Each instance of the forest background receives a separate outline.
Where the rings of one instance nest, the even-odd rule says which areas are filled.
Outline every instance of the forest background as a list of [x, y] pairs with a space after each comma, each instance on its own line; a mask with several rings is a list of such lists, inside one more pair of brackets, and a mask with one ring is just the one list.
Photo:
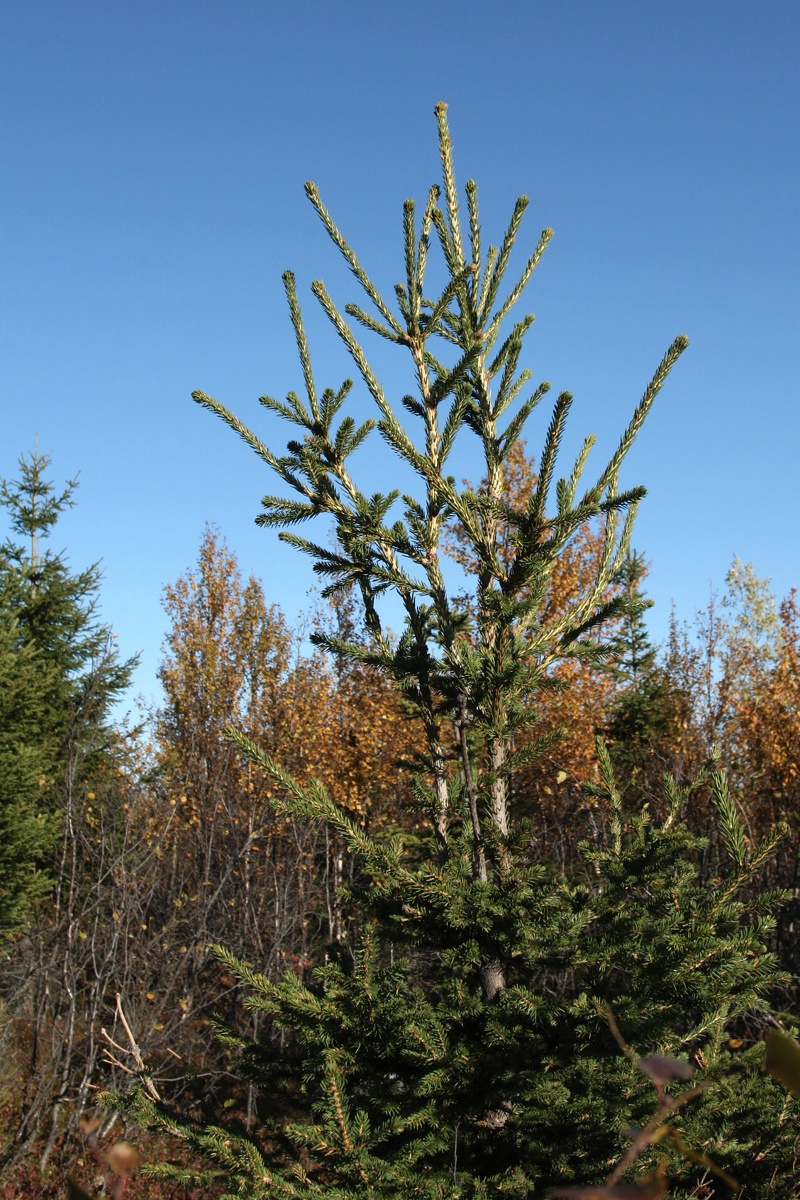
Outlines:
[[[126, 1085], [99, 1030], [115, 1021], [109, 998], [119, 989], [158, 1081], [188, 1103], [201, 1092], [248, 1118], [255, 1096], [236, 1087], [206, 1033], [212, 1010], [240, 1019], [233, 980], [210, 972], [203, 948], [214, 939], [275, 977], [288, 965], [302, 974], [349, 934], [337, 887], [353, 868], [342, 846], [318, 829], [270, 818], [264, 783], [217, 736], [231, 716], [299, 776], [320, 774], [368, 828], [408, 821], [407, 777], [396, 765], [414, 758], [415, 730], [395, 696], [365, 669], [342, 670], [308, 645], [314, 627], [360, 635], [351, 609], [303, 599], [309, 582], [270, 545], [265, 584], [247, 577], [264, 552], [243, 533], [242, 517], [262, 489], [227, 445], [183, 414], [179, 398], [199, 375], [211, 391], [255, 397], [263, 388], [264, 332], [279, 322], [262, 282], [284, 266], [287, 214], [262, 208], [286, 169], [297, 182], [330, 169], [325, 192], [376, 242], [388, 218], [350, 183], [364, 145], [383, 148], [373, 159], [375, 192], [402, 197], [422, 139], [409, 131], [406, 109], [376, 123], [345, 89], [313, 135], [271, 116], [270, 184], [240, 169], [264, 125], [255, 119], [239, 142], [227, 137], [244, 91], [225, 109], [218, 84], [204, 119], [169, 91], [141, 89], [142, 77], [165, 84], [168, 48], [186, 32], [177, 10], [168, 10], [160, 50], [131, 15], [118, 23], [88, 7], [73, 21], [44, 6], [36, 19], [8, 21], [6, 99], [13, 121], [8, 303], [11, 352], [2, 365], [8, 415], [3, 568], [5, 777], [28, 800], [6, 822], [6, 880], [31, 859], [47, 864], [29, 891], [6, 887], [3, 1031], [11, 1070], [4, 1100], [4, 1167], [14, 1196], [80, 1157], [79, 1121], [98, 1087]], [[591, 771], [594, 733], [603, 732], [636, 797], [653, 797], [663, 769], [688, 778], [717, 743], [734, 783], [748, 781], [745, 817], [752, 842], [797, 812], [797, 634], [792, 407], [785, 402], [797, 375], [787, 350], [796, 313], [791, 138], [793, 14], [767, 5], [755, 31], [746, 7], [727, 6], [725, 23], [685, 10], [685, 22], [637, 18], [620, 5], [610, 26], [585, 6], [581, 31], [540, 14], [516, 46], [551, 45], [559, 51], [539, 68], [553, 88], [566, 61], [582, 80], [569, 127], [509, 118], [500, 145], [490, 127], [502, 195], [531, 187], [530, 170], [547, 179], [536, 200], [570, 246], [558, 293], [545, 279], [536, 307], [551, 314], [540, 369], [588, 395], [602, 435], [629, 406], [665, 329], [688, 326], [701, 350], [667, 420], [657, 415], [637, 464], [655, 494], [636, 535], [645, 557], [631, 559], [615, 586], [657, 594], [659, 622], [620, 624], [607, 669], [586, 672], [543, 702], [543, 727], [572, 734], [516, 780], [535, 801], [541, 854], [567, 865], [591, 816], [578, 787]], [[301, 8], [292, 27], [225, 23], [206, 8], [185, 41], [187, 78], [224, 43], [225, 78], [241, 75], [242, 47], [300, 46]], [[489, 135], [484, 107], [446, 67], [428, 104], [449, 90], [457, 140], [478, 160]], [[337, 43], [379, 75], [406, 62], [384, 26], [364, 26], [357, 9]], [[552, 611], [583, 586], [599, 549], [587, 535], [553, 584]], [[146, 649], [144, 731], [124, 719], [139, 645]], [[774, 944], [793, 972], [795, 906], [783, 908]], [[146, 130], [167, 112], [170, 143], [148, 140], [138, 161], [134, 133], [144, 110]], [[796, 858], [784, 849], [766, 882], [796, 892]], [[312, 57], [322, 63], [331, 19], [313, 11]], [[186, 184], [221, 162], [229, 154], [226, 189]], [[81, 467], [85, 505], [69, 509], [76, 495], [58, 481]], [[56, 459], [49, 468], [36, 450], [16, 464], [38, 431]], [[283, 368], [269, 337], [270, 390], [280, 394]], [[515, 482], [523, 495], [537, 468], [520, 454]], [[697, 172], [714, 183], [713, 200], [697, 210]], [[18, 82], [34, 56], [46, 88]], [[98, 557], [108, 565], [102, 600], [115, 630], [101, 619]], [[131, 102], [126, 77], [151, 98], [148, 111]], [[277, 134], [312, 147], [299, 163]], [[204, 517], [225, 529], [246, 570], [215, 527], [201, 535]], [[75, 174], [62, 170], [66, 145], [79, 150]], [[519, 112], [518, 83], [497, 106]], [[685, 140], [672, 133], [678, 109], [687, 115]], [[576, 176], [562, 170], [565, 136]], [[176, 309], [193, 338], [177, 338]], [[631, 105], [632, 95], [649, 94], [653, 107]], [[164, 618], [153, 616], [164, 579]], [[491, 34], [512, 54], [501, 24]], [[707, 833], [703, 802], [692, 818]], [[526, 18], [510, 5], [509, 28]]]
[[[257, 1110], [257, 1092], [237, 1079], [224, 1046], [209, 1038], [210, 1021], [220, 1016], [257, 1038], [263, 1017], [241, 1009], [241, 987], [209, 957], [209, 944], [219, 944], [272, 980], [289, 971], [303, 978], [358, 937], [358, 912], [342, 902], [342, 887], [357, 881], [357, 864], [341, 838], [319, 823], [277, 817], [269, 804], [275, 785], [221, 736], [231, 720], [300, 782], [316, 775], [367, 834], [385, 836], [401, 829], [413, 847], [420, 806], [411, 783], [424, 732], [405, 701], [373, 667], [338, 662], [308, 644], [308, 632], [367, 643], [350, 595], [319, 603], [300, 625], [268, 599], [258, 578], [245, 576], [218, 530], [206, 529], [194, 565], [163, 590], [169, 626], [159, 673], [165, 699], [141, 727], [116, 720], [115, 703], [130, 681], [132, 664], [119, 656], [116, 637], [97, 615], [101, 576], [95, 566], [76, 573], [47, 544], [74, 489], [54, 487], [45, 458], [30, 453], [0, 495], [9, 533], [0, 556], [2, 737], [0, 741], [3, 846], [0, 903], [3, 943], [1, 1047], [4, 1066], [1, 1179], [9, 1196], [60, 1196], [65, 1171], [93, 1167], [85, 1142], [101, 1088], [126, 1092], [133, 1080], [117, 994], [156, 1087], [186, 1109], [198, 1104], [251, 1121]], [[512, 794], [525, 798], [535, 859], [569, 873], [601, 814], [580, 785], [596, 777], [596, 734], [605, 738], [629, 804], [661, 810], [663, 773], [687, 782], [701, 773], [714, 747], [736, 793], [748, 845], [755, 846], [786, 822], [792, 831], [759, 876], [759, 890], [787, 891], [772, 939], [782, 969], [797, 974], [800, 700], [800, 623], [795, 592], [778, 601], [751, 567], [734, 560], [720, 593], [689, 623], [674, 616], [665, 645], [653, 646], [641, 613], [612, 622], [600, 663], [565, 662], [538, 697], [535, 733], [546, 749], [512, 775]], [[545, 612], [551, 622], [591, 586], [604, 543], [598, 527], [574, 539], [553, 575]], [[710, 841], [699, 862], [710, 886], [718, 870], [716, 822], [709, 789], [698, 789], [686, 813], [689, 828]], [[507, 500], [521, 506], [537, 481], [535, 466], [521, 444], [513, 455]], [[608, 593], [646, 602], [646, 563], [633, 552]], [[133, 1125], [126, 1130], [146, 1156], [158, 1157], [164, 1148]], [[448, 538], [454, 560], [464, 557], [457, 525]]]

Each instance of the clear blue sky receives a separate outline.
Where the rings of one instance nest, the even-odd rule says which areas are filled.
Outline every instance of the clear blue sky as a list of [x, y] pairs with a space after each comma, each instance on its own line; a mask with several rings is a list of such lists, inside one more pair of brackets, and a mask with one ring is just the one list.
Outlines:
[[[145, 652], [137, 687], [153, 696], [162, 633], [161, 587], [192, 564], [205, 522], [213, 522], [290, 618], [308, 602], [311, 568], [251, 523], [272, 481], [245, 447], [188, 398], [199, 387], [228, 404], [280, 449], [283, 432], [256, 403], [264, 391], [279, 396], [300, 383], [279, 274], [294, 268], [302, 290], [319, 275], [342, 301], [358, 298], [302, 191], [310, 177], [370, 270], [387, 291], [402, 272], [401, 205], [408, 194], [421, 201], [439, 173], [433, 105], [447, 100], [459, 180], [478, 179], [486, 241], [499, 237], [518, 193], [531, 196], [521, 254], [547, 224], [557, 231], [527, 302], [538, 315], [527, 358], [535, 376], [574, 392], [573, 437], [593, 429], [609, 451], [665, 348], [679, 331], [692, 339], [628, 462], [624, 483], [649, 486], [635, 541], [652, 563], [653, 630], [663, 634], [672, 598], [687, 618], [721, 582], [735, 552], [771, 580], [779, 596], [800, 582], [799, 400], [800, 6], [790, 1], [604, 0], [430, 3], [136, 1], [19, 0], [0, 7], [0, 308], [1, 475], [14, 476], [17, 456], [38, 438], [60, 479], [81, 471], [79, 505], [61, 523], [58, 540], [77, 569], [100, 558], [105, 568], [103, 610], [125, 653]], [[316, 371], [326, 385], [353, 373], [331, 335], [314, 319]], [[408, 389], [405, 363], [381, 359], [385, 384], [397, 394]]]

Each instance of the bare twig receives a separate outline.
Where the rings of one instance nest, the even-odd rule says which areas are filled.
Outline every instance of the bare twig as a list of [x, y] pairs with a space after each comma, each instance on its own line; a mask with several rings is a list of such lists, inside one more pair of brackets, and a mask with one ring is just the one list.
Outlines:
[[114, 1041], [104, 1027], [101, 1030], [101, 1034], [108, 1044], [120, 1052], [130, 1054], [137, 1068], [135, 1072], [126, 1067], [107, 1051], [105, 1052], [108, 1060], [128, 1074], [136, 1074], [142, 1081], [151, 1098], [160, 1103], [161, 1098], [144, 1063], [141, 1052], [129, 1023], [123, 1011], [121, 995], [116, 993], [116, 1013], [129, 1039], [129, 1046], [127, 1050]]

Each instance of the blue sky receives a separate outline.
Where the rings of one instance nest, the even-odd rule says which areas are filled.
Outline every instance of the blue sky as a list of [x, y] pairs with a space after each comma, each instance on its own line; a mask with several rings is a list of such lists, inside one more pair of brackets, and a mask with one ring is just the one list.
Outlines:
[[[575, 392], [571, 446], [591, 429], [600, 437], [596, 460], [611, 450], [660, 357], [677, 332], [692, 339], [628, 461], [624, 483], [649, 487], [634, 541], [651, 561], [652, 628], [663, 635], [672, 599], [688, 618], [739, 554], [782, 595], [798, 583], [800, 250], [800, 5], [784, 2], [603, 0], [407, 3], [117, 2], [30, 0], [0, 7], [0, 407], [0, 475], [14, 476], [17, 456], [39, 440], [60, 479], [80, 471], [79, 503], [56, 531], [75, 568], [103, 560], [103, 610], [125, 653], [144, 651], [137, 687], [152, 697], [164, 628], [160, 589], [193, 563], [205, 522], [213, 522], [290, 618], [310, 602], [311, 568], [252, 522], [272, 481], [243, 445], [189, 399], [198, 387], [223, 400], [279, 449], [285, 432], [256, 402], [264, 391], [280, 397], [301, 383], [279, 275], [290, 266], [303, 293], [318, 276], [342, 302], [359, 298], [302, 192], [310, 177], [377, 282], [388, 292], [402, 273], [401, 205], [408, 194], [422, 202], [439, 171], [433, 104], [447, 100], [459, 181], [478, 179], [485, 241], [499, 238], [518, 193], [531, 196], [519, 259], [547, 224], [557, 233], [531, 288], [527, 306], [538, 314], [526, 357], [535, 377]], [[336, 384], [353, 370], [306, 300], [319, 382]], [[409, 388], [406, 363], [379, 355], [382, 379], [396, 396]], [[385, 468], [365, 458], [362, 467], [385, 482]], [[529, 435], [534, 448], [547, 413]]]

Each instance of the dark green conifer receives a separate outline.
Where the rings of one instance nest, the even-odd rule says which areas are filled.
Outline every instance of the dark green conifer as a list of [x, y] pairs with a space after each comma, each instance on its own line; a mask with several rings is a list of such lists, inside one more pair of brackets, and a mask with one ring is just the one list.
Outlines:
[[129, 684], [133, 662], [121, 663], [110, 631], [98, 618], [99, 571], [96, 565], [75, 574], [64, 557], [45, 545], [65, 509], [72, 505], [76, 481], [71, 479], [60, 493], [46, 476], [49, 458], [36, 452], [20, 457], [18, 480], [0, 480], [0, 505], [5, 511], [10, 532], [0, 547], [0, 847], [0, 931], [17, 929], [34, 901], [43, 897], [54, 883], [55, 855], [64, 809], [71, 792], [96, 769], [109, 744], [111, 706]]
[[608, 742], [612, 760], [629, 793], [652, 799], [661, 793], [663, 773], [677, 770], [680, 758], [681, 726], [687, 718], [690, 705], [658, 660], [658, 652], [651, 640], [644, 615], [651, 602], [646, 598], [642, 585], [646, 572], [646, 565], [641, 555], [632, 550], [623, 562], [617, 581], [631, 606], [610, 646], [612, 669], [618, 688], [617, 698], [602, 733]]
[[73, 504], [77, 480], [70, 480], [59, 493], [47, 476], [50, 457], [34, 452], [19, 459], [19, 480], [0, 480], [0, 504], [6, 511], [11, 533], [0, 549], [0, 599], [6, 612], [12, 613], [17, 623], [19, 644], [31, 647], [49, 667], [41, 682], [42, 701], [48, 708], [42, 725], [53, 740], [52, 754], [64, 753], [69, 740], [75, 733], [76, 718], [84, 729], [94, 725], [100, 742], [112, 707], [129, 684], [134, 661], [121, 662], [109, 627], [100, 620], [98, 611], [101, 571], [96, 563], [77, 573], [71, 569], [65, 555], [43, 545], [51, 536], [62, 513]]
[[[687, 339], [677, 337], [659, 365], [609, 462], [584, 485], [592, 436], [562, 479], [555, 468], [572, 396], [560, 393], [544, 434], [536, 488], [524, 508], [513, 508], [503, 491], [506, 456], [549, 387], [523, 392], [530, 375], [518, 365], [532, 317], [511, 315], [552, 235], [547, 229], [510, 288], [504, 281], [527, 202], [520, 198], [501, 242], [484, 252], [475, 183], [466, 184], [466, 218], [459, 205], [444, 104], [436, 105], [444, 189], [432, 188], [418, 223], [412, 200], [404, 204], [405, 278], [387, 304], [310, 184], [306, 194], [372, 306], [338, 308], [320, 280], [311, 289], [345, 344], [378, 410], [377, 422], [339, 415], [351, 386], [316, 388], [293, 276], [284, 276], [306, 393], [261, 403], [294, 426], [285, 454], [277, 456], [227, 408], [200, 392], [194, 399], [223, 418], [273, 470], [294, 498], [267, 496], [259, 521], [311, 556], [330, 593], [358, 589], [371, 642], [319, 635], [333, 654], [373, 664], [395, 680], [422, 722], [428, 752], [415, 789], [430, 832], [427, 856], [408, 855], [400, 835], [372, 838], [314, 780], [302, 786], [236, 729], [228, 734], [273, 782], [278, 814], [328, 822], [360, 860], [358, 941], [305, 982], [291, 972], [275, 984], [219, 949], [217, 955], [247, 986], [247, 1002], [269, 1018], [268, 1031], [256, 1045], [223, 1028], [245, 1074], [261, 1086], [259, 1124], [249, 1131], [210, 1113], [178, 1114], [143, 1090], [126, 1103], [143, 1119], [185, 1141], [212, 1164], [204, 1174], [163, 1163], [152, 1174], [216, 1184], [226, 1196], [375, 1200], [543, 1196], [553, 1185], [602, 1184], [653, 1110], [653, 1083], [612, 1037], [608, 1010], [635, 1051], [690, 1059], [702, 1086], [676, 1126], [634, 1166], [665, 1156], [668, 1172], [692, 1183], [701, 1171], [679, 1148], [683, 1140], [745, 1175], [752, 1193], [775, 1172], [775, 1155], [754, 1164], [752, 1114], [756, 1102], [772, 1123], [783, 1097], [758, 1072], [759, 1047], [749, 1040], [737, 1063], [737, 1086], [728, 1085], [730, 1021], [767, 1021], [765, 995], [777, 972], [763, 945], [770, 921], [767, 900], [746, 906], [740, 891], [772, 847], [748, 854], [721, 776], [713, 779], [731, 866], [710, 893], [699, 879], [694, 859], [699, 845], [679, 820], [689, 792], [670, 785], [662, 823], [622, 805], [602, 743], [599, 777], [586, 787], [598, 834], [568, 878], [532, 857], [525, 798], [510, 794], [509, 772], [541, 747], [527, 731], [536, 721], [535, 696], [559, 660], [597, 661], [606, 652], [594, 636], [609, 619], [640, 612], [641, 602], [630, 594], [603, 601], [627, 559], [633, 518], [644, 489], [620, 489], [622, 462]], [[599, 518], [606, 540], [595, 584], [552, 624], [540, 620], [549, 573], [577, 528]], [[362, 494], [346, 460], [374, 431], [417, 478], [417, 492]], [[417, 391], [391, 403], [353, 331], [353, 322], [379, 334], [411, 357]], [[455, 520], [476, 566], [471, 622], [451, 596], [439, 562], [443, 531]], [[477, 439], [486, 483], [475, 492], [447, 472], [452, 446], [461, 435]], [[334, 550], [285, 529], [325, 514], [333, 519], [338, 543]], [[388, 589], [400, 599], [406, 622], [397, 640], [384, 627], [380, 600]], [[442, 253], [448, 282], [437, 297], [428, 292], [424, 270], [434, 242]], [[498, 554], [499, 530], [510, 531], [512, 555]]]
[[41, 732], [45, 714], [41, 686], [48, 669], [45, 660], [30, 647], [20, 644], [18, 625], [7, 611], [0, 622], [0, 941], [19, 930], [35, 902], [45, 896], [51, 881], [43, 866], [54, 842], [56, 827], [40, 801], [48, 782], [47, 772], [51, 764]]

